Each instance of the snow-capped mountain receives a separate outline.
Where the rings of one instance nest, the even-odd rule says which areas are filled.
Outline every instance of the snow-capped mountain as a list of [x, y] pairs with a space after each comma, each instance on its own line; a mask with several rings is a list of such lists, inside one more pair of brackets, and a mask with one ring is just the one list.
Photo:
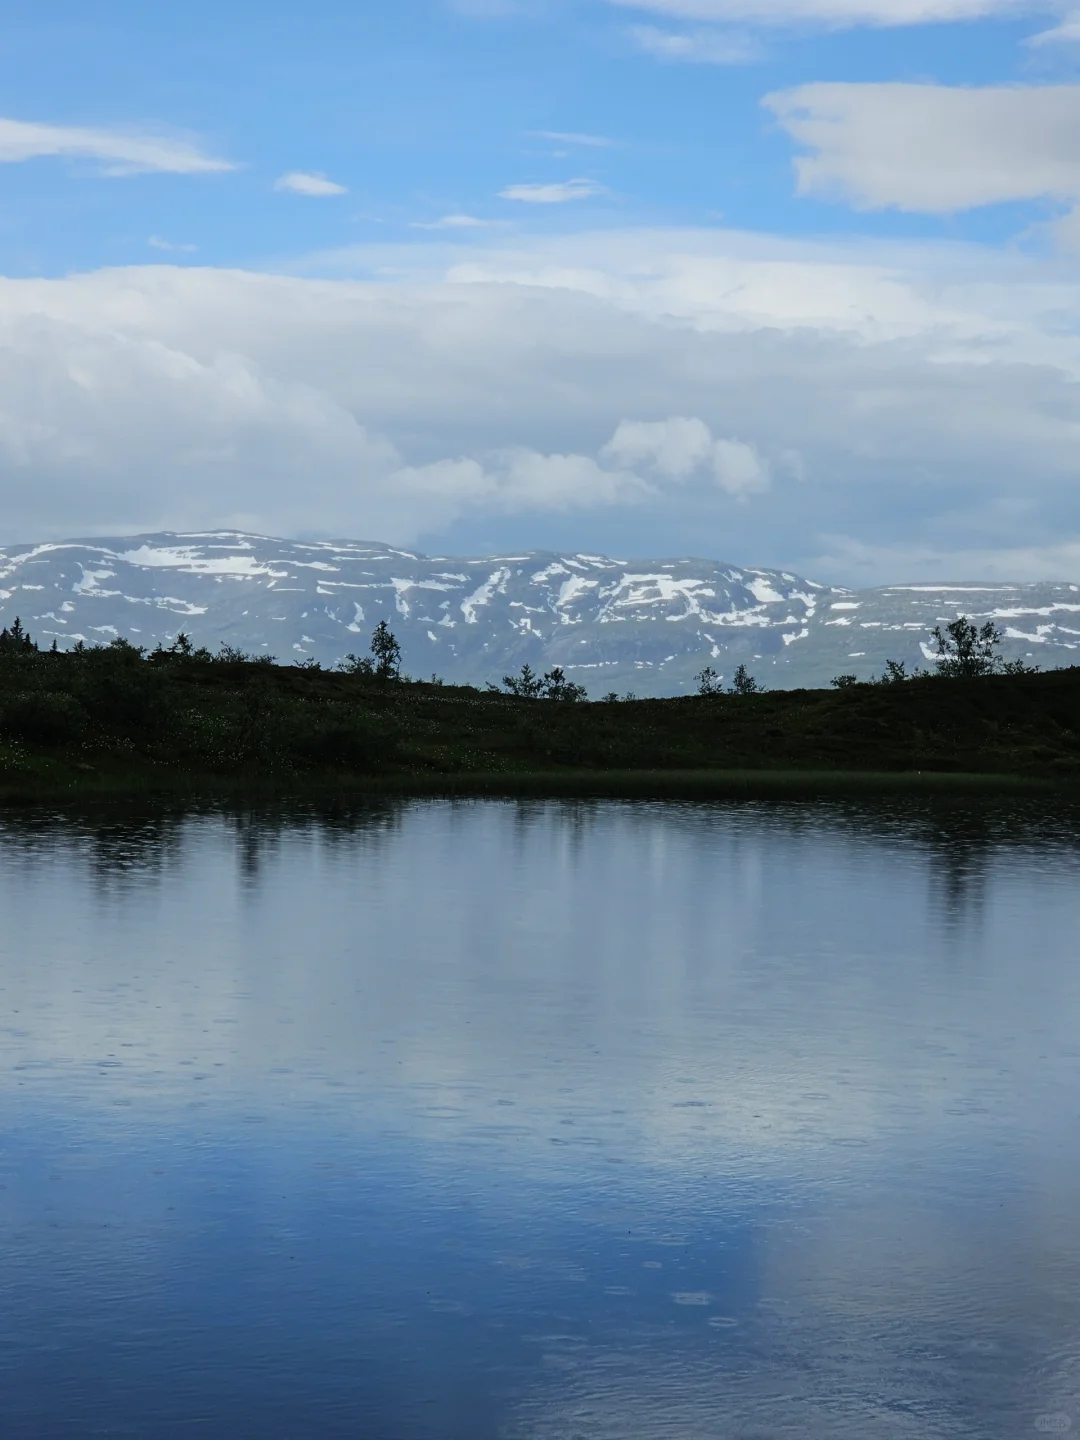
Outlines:
[[1080, 663], [1080, 586], [1074, 584], [920, 585], [853, 590], [824, 586], [787, 572], [753, 569], [701, 559], [623, 561], [590, 554], [535, 553], [475, 558], [427, 556], [371, 542], [297, 542], [231, 532], [145, 535], [0, 548], [0, 624], [19, 616], [40, 644], [102, 643], [120, 634], [145, 647], [171, 643], [179, 631], [214, 649], [223, 642], [288, 662], [314, 658], [329, 665], [350, 652], [365, 653], [373, 626], [386, 618], [402, 644], [405, 668], [412, 675], [481, 684], [530, 662], [537, 670], [559, 665], [594, 696], [630, 690], [641, 696], [688, 692], [705, 664], [727, 677], [741, 661], [769, 688], [823, 685], [840, 672], [869, 678], [890, 658], [923, 665], [933, 654], [927, 642], [934, 625], [960, 615], [995, 619], [1008, 636], [1003, 652], [1050, 667]]

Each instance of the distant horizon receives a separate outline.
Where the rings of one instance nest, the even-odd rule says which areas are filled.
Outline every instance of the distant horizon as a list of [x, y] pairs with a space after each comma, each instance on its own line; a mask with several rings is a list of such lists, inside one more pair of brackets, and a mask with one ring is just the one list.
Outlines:
[[398, 545], [365, 537], [294, 537], [226, 527], [202, 529], [117, 531], [53, 539], [10, 542], [0, 540], [0, 560], [7, 552], [33, 549], [93, 546], [111, 541], [148, 540], [162, 538], [198, 540], [234, 538], [238, 540], [321, 548], [340, 546], [367, 546], [413, 559], [459, 561], [467, 563], [507, 562], [545, 556], [600, 560], [617, 565], [694, 563], [723, 566], [749, 573], [772, 574], [805, 582], [819, 589], [844, 591], [895, 590], [920, 592], [951, 591], [977, 593], [1026, 586], [1069, 586], [1080, 590], [1079, 578], [1001, 579], [956, 576], [940, 581], [910, 579], [863, 584], [824, 582], [792, 567], [746, 563], [726, 556], [685, 553], [629, 554], [624, 557], [609, 552], [540, 546], [523, 551], [493, 550], [480, 553], [433, 550]]

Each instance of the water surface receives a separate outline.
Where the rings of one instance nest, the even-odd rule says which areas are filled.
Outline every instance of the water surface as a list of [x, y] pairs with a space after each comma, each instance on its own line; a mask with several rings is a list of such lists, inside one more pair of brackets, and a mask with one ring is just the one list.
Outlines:
[[380, 1440], [760, 1440], [770, 1437], [1013, 1437], [1080, 1426], [1080, 887], [1075, 817], [1002, 802], [865, 809], [857, 806], [392, 802], [342, 815], [6, 812], [0, 819], [0, 1380], [4, 1436], [352, 1436]]

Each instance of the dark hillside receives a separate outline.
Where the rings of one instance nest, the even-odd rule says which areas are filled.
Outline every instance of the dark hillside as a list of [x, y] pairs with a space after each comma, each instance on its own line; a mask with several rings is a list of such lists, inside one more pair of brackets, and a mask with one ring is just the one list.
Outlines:
[[964, 679], [922, 678], [891, 684], [852, 684], [840, 689], [596, 702], [525, 698], [509, 694], [224, 657], [159, 651], [149, 656], [119, 641], [110, 646], [65, 653], [40, 652], [23, 643], [0, 650], [0, 788], [67, 786], [94, 777], [121, 786], [183, 777], [285, 782], [437, 782], [440, 777], [558, 775], [566, 780], [613, 771], [716, 772], [727, 771], [916, 772], [1080, 778], [1080, 668]]

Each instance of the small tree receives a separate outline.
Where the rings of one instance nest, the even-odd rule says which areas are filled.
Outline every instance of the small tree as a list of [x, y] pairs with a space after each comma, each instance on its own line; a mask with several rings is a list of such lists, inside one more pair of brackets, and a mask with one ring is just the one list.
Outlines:
[[585, 687], [567, 680], [562, 667], [555, 667], [544, 676], [542, 692], [545, 698], [558, 701], [575, 703], [587, 699], [587, 691]]
[[[502, 683], [506, 691], [520, 698], [531, 699], [546, 699], [567, 702], [577, 702], [587, 699], [587, 691], [584, 687], [568, 681], [562, 668], [557, 666], [542, 676], [537, 674], [526, 661], [517, 676], [504, 675]], [[489, 689], [498, 689], [492, 685]]]
[[742, 696], [760, 693], [765, 689], [749, 673], [745, 665], [740, 663], [735, 670], [732, 685], [728, 693]]
[[888, 659], [885, 663], [884, 670], [878, 683], [885, 685], [902, 683], [923, 673], [916, 670], [915, 675], [909, 675], [905, 662]]
[[375, 677], [382, 681], [395, 681], [400, 679], [401, 647], [389, 628], [385, 620], [379, 622], [372, 636], [370, 647], [374, 662]]
[[831, 682], [832, 687], [838, 689], [851, 688], [859, 683], [857, 675], [850, 673], [845, 673], [834, 677]]
[[933, 629], [932, 638], [938, 655], [937, 674], [952, 678], [970, 678], [991, 675], [1000, 671], [1002, 664], [997, 652], [1004, 638], [1003, 632], [990, 620], [978, 627], [967, 616], [961, 616], [943, 628], [939, 625]]
[[694, 678], [697, 683], [697, 692], [699, 696], [706, 697], [722, 693], [722, 681], [723, 677], [710, 666], [706, 666], [702, 671], [697, 674]]
[[502, 684], [509, 693], [522, 698], [533, 699], [540, 698], [544, 690], [544, 679], [535, 673], [529, 663], [525, 662], [517, 676], [507, 675], [503, 677]]
[[0, 629], [0, 654], [9, 655], [25, 655], [32, 654], [37, 651], [37, 647], [23, 626], [17, 615], [10, 628]]

